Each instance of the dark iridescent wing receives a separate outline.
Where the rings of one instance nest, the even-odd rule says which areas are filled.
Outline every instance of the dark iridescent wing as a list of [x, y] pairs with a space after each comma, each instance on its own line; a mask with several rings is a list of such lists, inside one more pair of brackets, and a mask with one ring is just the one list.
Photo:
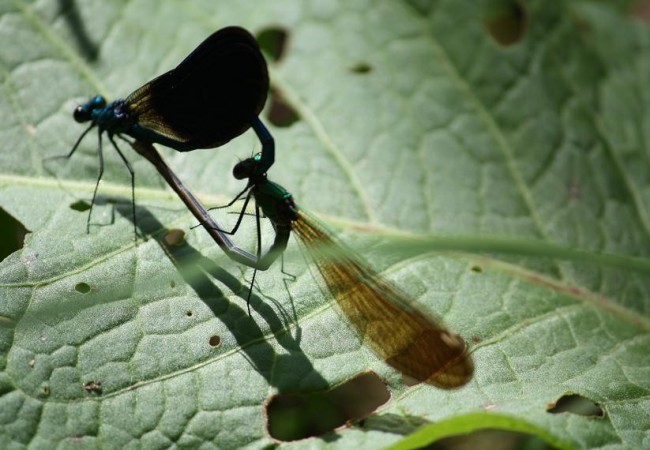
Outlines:
[[240, 135], [250, 127], [250, 121], [260, 113], [265, 103], [269, 87], [269, 81], [266, 63], [255, 39], [248, 31], [238, 27], [228, 27], [217, 31], [205, 40], [175, 68], [149, 82], [131, 94], [126, 100], [129, 112], [136, 115], [136, 121], [141, 127], [150, 129], [166, 137], [184, 144], [184, 150], [217, 147]]
[[466, 344], [460, 336], [449, 331], [440, 323], [417, 310], [408, 296], [384, 280], [363, 261], [355, 257], [327, 230], [312, 217], [303, 211], [299, 211], [297, 220], [293, 221], [293, 229], [313, 257], [314, 262], [340, 308], [355, 327], [364, 341], [375, 353], [398, 371], [419, 381], [445, 388], [454, 388], [466, 384], [473, 376], [473, 364], [468, 352]]

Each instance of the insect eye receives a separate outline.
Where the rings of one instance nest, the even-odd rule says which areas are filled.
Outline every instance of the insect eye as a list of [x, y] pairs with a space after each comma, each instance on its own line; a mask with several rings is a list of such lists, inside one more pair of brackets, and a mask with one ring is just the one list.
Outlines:
[[242, 179], [249, 178], [253, 172], [253, 168], [255, 164], [253, 158], [248, 159], [238, 162], [233, 169], [233, 176], [237, 179]]
[[89, 121], [91, 119], [90, 114], [90, 113], [87, 108], [84, 107], [84, 105], [80, 105], [75, 109], [73, 113], [73, 117], [76, 122], [81, 123]]

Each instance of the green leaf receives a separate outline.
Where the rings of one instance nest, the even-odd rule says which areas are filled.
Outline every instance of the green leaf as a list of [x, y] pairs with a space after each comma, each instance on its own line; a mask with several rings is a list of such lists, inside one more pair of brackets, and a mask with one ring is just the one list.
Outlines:
[[[337, 385], [372, 370], [387, 383], [393, 397], [375, 412], [378, 421], [402, 420], [397, 426], [349, 425], [302, 445], [370, 448], [397, 443], [421, 424], [429, 424], [401, 444], [404, 448], [484, 427], [524, 431], [561, 448], [644, 448], [650, 440], [650, 294], [650, 187], [649, 128], [650, 34], [624, 2], [396, 1], [392, 2], [276, 0], [272, 2], [179, 1], [46, 1], [6, 0], [0, 3], [0, 207], [28, 230], [23, 247], [0, 262], [0, 448], [43, 447], [265, 447], [277, 443], [267, 432], [265, 406], [277, 393], [308, 393]], [[297, 281], [287, 282], [278, 267], [257, 274], [248, 317], [246, 303], [251, 273], [231, 262], [196, 224], [146, 161], [124, 147], [136, 173], [137, 227], [143, 237], [134, 244], [128, 173], [116, 153], [106, 146], [104, 176], [87, 235], [85, 203], [91, 198], [97, 175], [96, 139], [92, 132], [69, 161], [42, 159], [67, 153], [83, 130], [70, 116], [75, 106], [96, 93], [118, 99], [176, 64], [213, 30], [236, 23], [258, 33], [277, 26], [289, 33], [283, 56], [271, 65], [272, 86], [300, 119], [288, 127], [271, 127], [279, 154], [268, 176], [290, 189], [300, 204], [324, 218], [379, 271], [469, 341], [476, 368], [474, 379], [464, 388], [448, 392], [426, 385], [407, 387], [398, 375], [364, 346], [291, 243], [285, 265]], [[221, 148], [182, 154], [161, 148], [169, 164], [209, 206], [223, 204], [243, 187], [229, 173], [235, 162], [257, 150], [255, 136], [250, 132]], [[548, 411], [562, 396], [574, 393], [591, 400], [603, 410], [602, 417]], [[187, 243], [166, 245], [164, 238], [171, 229], [185, 230]], [[250, 246], [254, 241], [251, 227], [236, 236]]]
[[409, 437], [390, 447], [391, 450], [399, 450], [425, 447], [434, 440], [448, 436], [462, 434], [481, 429], [500, 429], [523, 432], [534, 434], [542, 438], [554, 448], [562, 449], [573, 448], [570, 444], [560, 441], [549, 433], [546, 429], [532, 425], [528, 422], [504, 415], [493, 413], [480, 412], [461, 415], [422, 427], [416, 432], [412, 433]]

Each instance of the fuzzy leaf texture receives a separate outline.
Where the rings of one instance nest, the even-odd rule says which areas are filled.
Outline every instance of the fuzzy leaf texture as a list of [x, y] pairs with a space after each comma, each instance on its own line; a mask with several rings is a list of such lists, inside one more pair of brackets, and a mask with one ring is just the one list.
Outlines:
[[[0, 0], [0, 208], [28, 230], [23, 247], [0, 261], [0, 447], [262, 448], [266, 446], [372, 448], [393, 444], [401, 448], [424, 445], [438, 438], [484, 428], [525, 431], [558, 448], [650, 448], [650, 126], [650, 32], [628, 2], [465, 1], [166, 1], [142, 0], [102, 1]], [[134, 244], [128, 172], [105, 138], [105, 171], [87, 235], [85, 208], [97, 180], [97, 137], [92, 131], [69, 161], [43, 159], [68, 152], [84, 128], [70, 117], [76, 105], [99, 93], [111, 100], [125, 96], [158, 74], [173, 68], [212, 31], [236, 23], [257, 34], [272, 27], [285, 30], [289, 39], [279, 60], [269, 58], [272, 87], [299, 119], [288, 127], [275, 126], [264, 116], [276, 141], [277, 158], [268, 176], [290, 190], [301, 205], [319, 215], [382, 274], [468, 341], [476, 368], [474, 378], [461, 389], [446, 391], [427, 385], [407, 386], [399, 375], [362, 344], [292, 240], [284, 264], [297, 280], [287, 280], [277, 264], [257, 276], [248, 317], [245, 302], [252, 273], [231, 262], [199, 227], [145, 160], [123, 145], [136, 174], [138, 243]], [[369, 420], [291, 444], [275, 441], [267, 431], [266, 404], [276, 394], [325, 390], [371, 370], [386, 382], [392, 396]], [[260, 149], [251, 131], [221, 148], [183, 154], [159, 147], [170, 165], [209, 206], [224, 204], [244, 187], [230, 175], [235, 162]], [[567, 393], [586, 397], [601, 407], [601, 416], [549, 412], [550, 406]], [[514, 9], [514, 38], [501, 36], [500, 13]], [[188, 241], [169, 245], [165, 239], [170, 229], [184, 230]], [[249, 226], [235, 237], [253, 243], [253, 229]]]

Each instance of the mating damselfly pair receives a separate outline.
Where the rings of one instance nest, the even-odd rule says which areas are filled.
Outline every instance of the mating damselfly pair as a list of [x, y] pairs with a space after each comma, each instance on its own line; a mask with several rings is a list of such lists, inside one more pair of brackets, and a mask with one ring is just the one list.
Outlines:
[[[135, 186], [133, 169], [117, 144], [115, 137], [127, 142], [139, 153], [151, 162], [205, 229], [231, 259], [257, 270], [266, 270], [285, 251], [292, 231], [305, 246], [339, 308], [372, 350], [395, 369], [416, 380], [445, 388], [459, 387], [467, 383], [473, 375], [473, 365], [464, 339], [450, 331], [439, 321], [417, 308], [413, 299], [379, 275], [361, 258], [340, 242], [331, 231], [311, 214], [299, 207], [286, 189], [268, 179], [267, 173], [275, 161], [275, 145], [272, 136], [259, 118], [268, 94], [269, 80], [266, 62], [254, 37], [241, 27], [228, 27], [217, 31], [205, 40], [175, 68], [145, 84], [124, 99], [107, 103], [102, 96], [95, 96], [74, 111], [76, 122], [91, 122], [66, 157], [70, 158], [91, 129], [98, 128], [99, 175], [93, 193], [92, 208], [103, 171], [102, 136], [106, 135], [130, 172], [132, 195]], [[236, 179], [247, 180], [246, 186], [234, 200], [244, 197], [245, 202], [234, 229], [224, 230], [160, 156], [152, 144], [161, 144], [182, 152], [220, 146], [245, 132], [252, 127], [262, 144], [261, 153], [238, 163], [232, 172]], [[235, 245], [230, 237], [237, 232], [250, 199], [254, 200], [258, 233], [258, 251], [253, 254]], [[275, 232], [274, 242], [263, 255], [260, 249], [259, 224], [261, 214], [270, 220]], [[132, 207], [133, 220], [135, 225], [135, 206]]]

